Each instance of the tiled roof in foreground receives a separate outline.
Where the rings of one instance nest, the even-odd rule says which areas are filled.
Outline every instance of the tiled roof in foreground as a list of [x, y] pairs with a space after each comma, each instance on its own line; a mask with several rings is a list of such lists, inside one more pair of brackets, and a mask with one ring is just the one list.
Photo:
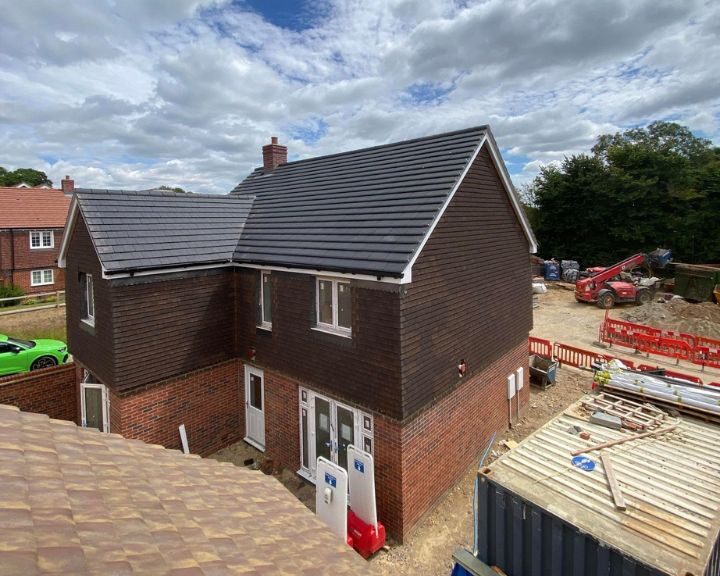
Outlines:
[[244, 574], [364, 574], [364, 561], [336, 537], [274, 478], [229, 464], [208, 460], [112, 434], [105, 434], [41, 415], [22, 412], [11, 406], [0, 407], [0, 575], [52, 573], [67, 574], [175, 574], [179, 575]]

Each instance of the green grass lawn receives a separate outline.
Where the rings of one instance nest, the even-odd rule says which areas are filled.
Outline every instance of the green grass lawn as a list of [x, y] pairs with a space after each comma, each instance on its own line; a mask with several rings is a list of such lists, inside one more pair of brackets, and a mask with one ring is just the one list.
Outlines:
[[29, 340], [46, 338], [60, 340], [67, 343], [67, 336], [65, 320], [65, 307], [56, 309], [56, 308], [0, 316], [0, 333], [14, 337]]

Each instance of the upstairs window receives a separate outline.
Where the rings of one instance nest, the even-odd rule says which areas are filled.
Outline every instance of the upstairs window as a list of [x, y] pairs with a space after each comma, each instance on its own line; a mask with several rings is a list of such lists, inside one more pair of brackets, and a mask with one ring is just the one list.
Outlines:
[[260, 291], [259, 295], [260, 317], [260, 327], [268, 329], [272, 329], [272, 291], [271, 272], [262, 271], [260, 275]]
[[81, 273], [80, 277], [81, 297], [81, 320], [89, 325], [94, 326], [95, 322], [94, 299], [93, 280], [92, 275], [89, 274]]
[[30, 231], [30, 243], [31, 249], [54, 248], [54, 236], [53, 231]]
[[350, 336], [352, 327], [350, 283], [346, 281], [318, 278], [316, 284], [317, 300], [316, 304], [317, 312], [317, 328], [331, 331]]

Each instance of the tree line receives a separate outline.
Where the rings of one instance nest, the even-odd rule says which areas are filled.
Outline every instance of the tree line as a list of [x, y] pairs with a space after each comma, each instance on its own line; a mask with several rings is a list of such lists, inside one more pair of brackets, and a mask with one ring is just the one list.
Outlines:
[[20, 168], [9, 171], [0, 165], [0, 186], [7, 187], [13, 187], [19, 184], [24, 183], [32, 187], [43, 186], [43, 185], [52, 186], [52, 182], [44, 172], [28, 168]]
[[648, 126], [600, 136], [589, 153], [566, 157], [559, 166], [545, 166], [534, 180], [520, 191], [540, 246], [538, 251], [542, 256], [578, 260], [585, 266], [611, 264], [635, 253], [651, 251], [658, 247], [671, 248], [675, 261], [695, 263], [720, 263], [720, 149], [706, 139], [697, 137], [686, 127], [670, 122], [654, 122]]

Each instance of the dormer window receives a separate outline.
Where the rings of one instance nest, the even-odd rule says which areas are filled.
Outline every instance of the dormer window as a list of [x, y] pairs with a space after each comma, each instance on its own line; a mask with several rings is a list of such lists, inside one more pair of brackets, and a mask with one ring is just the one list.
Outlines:
[[317, 278], [316, 285], [316, 291], [317, 327], [322, 330], [335, 332], [345, 336], [350, 336], [352, 330], [351, 295], [350, 282], [332, 279]]

